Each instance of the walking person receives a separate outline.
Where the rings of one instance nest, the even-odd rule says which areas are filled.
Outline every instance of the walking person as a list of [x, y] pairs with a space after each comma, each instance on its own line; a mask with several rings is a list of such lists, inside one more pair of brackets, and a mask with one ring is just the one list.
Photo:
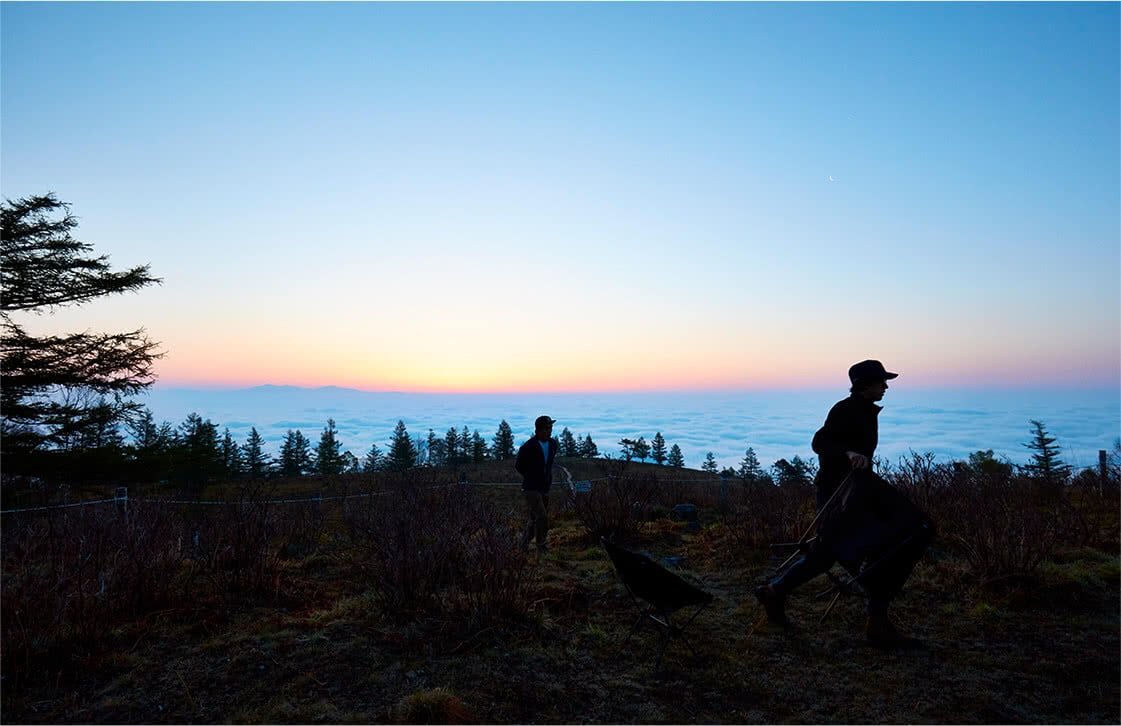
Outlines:
[[[899, 376], [889, 371], [877, 360], [865, 360], [851, 366], [848, 372], [851, 385], [849, 397], [838, 402], [830, 409], [824, 424], [813, 436], [812, 447], [819, 457], [820, 467], [815, 479], [818, 511], [851, 475], [852, 494], [845, 495], [844, 512], [837, 517], [847, 517], [846, 526], [827, 545], [821, 541], [827, 525], [823, 524], [805, 554], [783, 573], [755, 590], [755, 595], [764, 607], [770, 622], [784, 626], [790, 625], [785, 613], [785, 598], [798, 587], [830, 569], [839, 558], [849, 568], [861, 566], [844, 558], [839, 552], [864, 546], [878, 520], [886, 516], [884, 511], [903, 497], [872, 471], [872, 461], [878, 442], [878, 415], [883, 408], [877, 404], [889, 388], [887, 381]], [[902, 547], [878, 566], [875, 575], [862, 583], [868, 596], [866, 634], [869, 644], [879, 648], [908, 648], [920, 646], [919, 641], [902, 635], [888, 619], [888, 605], [898, 594], [933, 535], [933, 528], [927, 525], [909, 538]]]
[[522, 489], [528, 512], [528, 520], [521, 544], [527, 551], [530, 543], [535, 537], [538, 554], [544, 554], [547, 550], [546, 540], [549, 526], [547, 517], [548, 497], [552, 481], [553, 466], [559, 447], [558, 441], [551, 436], [555, 419], [542, 415], [535, 420], [535, 434], [520, 447], [515, 462], [515, 468], [523, 477]]

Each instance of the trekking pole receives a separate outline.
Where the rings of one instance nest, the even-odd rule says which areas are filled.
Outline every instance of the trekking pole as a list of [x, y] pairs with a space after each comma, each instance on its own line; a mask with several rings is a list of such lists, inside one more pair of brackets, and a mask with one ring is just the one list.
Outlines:
[[776, 573], [784, 568], [803, 551], [807, 543], [811, 539], [810, 535], [815, 532], [819, 521], [824, 514], [830, 511], [834, 502], [851, 481], [854, 470], [851, 470], [842, 482], [818, 512], [814, 519], [797, 542], [772, 544], [770, 548], [789, 547], [796, 547], [795, 551], [780, 565], [776, 569]]

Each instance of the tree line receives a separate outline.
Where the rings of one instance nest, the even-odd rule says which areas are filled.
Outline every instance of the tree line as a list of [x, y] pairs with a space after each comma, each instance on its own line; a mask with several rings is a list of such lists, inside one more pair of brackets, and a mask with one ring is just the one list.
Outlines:
[[[391, 471], [398, 472], [420, 467], [454, 467], [491, 461], [513, 460], [517, 448], [514, 433], [507, 421], [503, 419], [489, 441], [476, 429], [450, 427], [442, 437], [430, 428], [426, 437], [411, 436], [404, 422], [399, 420], [384, 448], [373, 442], [361, 458], [343, 447], [335, 420], [329, 418], [315, 443], [299, 429], [287, 429], [276, 456], [269, 454], [262, 434], [253, 426], [243, 441], [237, 441], [227, 427], [220, 431], [219, 425], [192, 412], [179, 426], [168, 422], [157, 424], [151, 411], [142, 407], [136, 415], [120, 421], [107, 415], [95, 425], [81, 427], [77, 434], [49, 449], [39, 450], [37, 474], [83, 481], [133, 481], [197, 483], [220, 479], [286, 477]], [[594, 458], [600, 454], [591, 434], [578, 437], [565, 428], [560, 439], [560, 456]]]

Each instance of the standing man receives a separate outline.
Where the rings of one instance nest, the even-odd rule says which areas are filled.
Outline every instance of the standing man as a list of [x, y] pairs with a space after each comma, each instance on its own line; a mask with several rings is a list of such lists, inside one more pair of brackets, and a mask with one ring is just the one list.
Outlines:
[[523, 478], [522, 489], [527, 505], [529, 520], [522, 541], [522, 548], [528, 549], [530, 541], [535, 535], [538, 553], [542, 554], [547, 551], [546, 539], [548, 530], [547, 508], [549, 491], [552, 481], [552, 469], [559, 446], [558, 441], [552, 437], [552, 431], [555, 420], [547, 416], [539, 416], [535, 421], [535, 435], [521, 446], [516, 457], [515, 468]]
[[[864, 531], [845, 531], [846, 544], [866, 535], [875, 517], [881, 517], [894, 490], [871, 470], [871, 464], [878, 441], [878, 414], [882, 409], [877, 403], [888, 389], [887, 381], [899, 375], [885, 370], [879, 360], [865, 360], [851, 366], [848, 373], [851, 384], [849, 397], [836, 403], [829, 412], [824, 424], [813, 437], [812, 448], [819, 455], [820, 467], [815, 479], [817, 504], [819, 511], [849, 476], [854, 476], [853, 488], [860, 487], [861, 496], [849, 496], [845, 505], [853, 508], [853, 518]], [[880, 648], [905, 648], [918, 646], [919, 642], [898, 632], [887, 617], [888, 604], [897, 595], [928, 543], [933, 531], [928, 525], [906, 542], [864, 585], [868, 594], [866, 635], [870, 644]], [[756, 597], [763, 605], [771, 623], [789, 626], [784, 609], [786, 596], [799, 586], [830, 569], [838, 557], [840, 547], [835, 539], [832, 547], [822, 542], [823, 527], [819, 527], [817, 536], [804, 555], [783, 574], [755, 590]]]

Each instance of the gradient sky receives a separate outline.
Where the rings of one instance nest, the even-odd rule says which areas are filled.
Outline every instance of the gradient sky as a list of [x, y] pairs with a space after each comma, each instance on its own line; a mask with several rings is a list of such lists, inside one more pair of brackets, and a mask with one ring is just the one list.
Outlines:
[[997, 4], [716, 4], [3, 3], [0, 7], [0, 188], [7, 199], [54, 190], [82, 221], [77, 234], [120, 267], [148, 263], [163, 285], [29, 321], [32, 331], [146, 328], [168, 353], [158, 366], [161, 385], [234, 386], [268, 383], [421, 391], [535, 391], [834, 387], [854, 360], [878, 357], [915, 387], [1065, 385], [1118, 388], [1121, 371], [1121, 28], [1118, 3]]

